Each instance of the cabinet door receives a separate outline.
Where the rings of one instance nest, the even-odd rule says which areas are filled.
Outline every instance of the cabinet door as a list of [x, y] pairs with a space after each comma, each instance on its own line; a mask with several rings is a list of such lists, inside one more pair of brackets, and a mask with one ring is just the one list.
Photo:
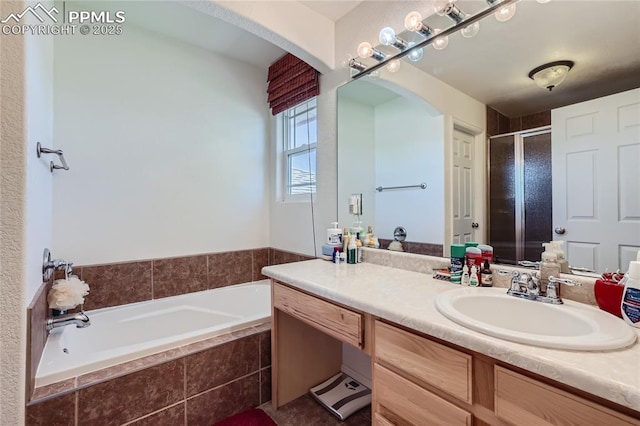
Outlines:
[[[470, 413], [452, 404], [394, 373], [378, 364], [374, 364], [373, 379], [374, 395], [376, 406], [381, 406], [403, 420], [410, 424], [422, 426], [427, 425], [445, 425], [449, 426], [464, 425], [470, 426], [472, 417]], [[378, 423], [383, 425], [386, 423]]]
[[498, 417], [515, 425], [539, 426], [554, 425], [562, 425], [573, 426], [584, 425], [621, 426], [640, 425], [640, 421], [636, 420], [597, 404], [501, 367], [495, 366], [495, 412]]

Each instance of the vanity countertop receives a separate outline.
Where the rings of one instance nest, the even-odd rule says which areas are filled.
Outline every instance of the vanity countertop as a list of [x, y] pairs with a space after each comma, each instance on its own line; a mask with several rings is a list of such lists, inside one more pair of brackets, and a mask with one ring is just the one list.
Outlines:
[[[496, 338], [473, 331], [457, 324], [440, 314], [435, 305], [437, 293], [459, 287], [449, 283], [437, 280], [430, 275], [366, 263], [354, 265], [343, 264], [337, 265], [327, 261], [317, 259], [308, 261], [263, 267], [263, 274], [284, 283], [316, 295], [410, 328], [549, 378], [638, 411], [640, 411], [640, 343], [622, 350], [588, 352], [557, 350], [524, 345]], [[535, 318], [515, 318], [519, 321], [543, 321]]]

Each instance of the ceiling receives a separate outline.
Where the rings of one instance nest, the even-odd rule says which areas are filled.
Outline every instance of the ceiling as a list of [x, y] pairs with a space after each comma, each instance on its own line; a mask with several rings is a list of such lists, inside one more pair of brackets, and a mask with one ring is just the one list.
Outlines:
[[[482, 20], [479, 34], [471, 39], [464, 39], [458, 34], [451, 35], [448, 48], [440, 52], [428, 47], [422, 61], [416, 64], [419, 68], [510, 117], [518, 116], [554, 108], [633, 88], [640, 87], [640, 0], [553, 0], [543, 5], [533, 0], [522, 0], [517, 3], [517, 13], [508, 23], [499, 23], [492, 16]], [[176, 1], [94, 1], [92, 5], [100, 4], [106, 10], [125, 10], [129, 21], [145, 28], [265, 69], [286, 52], [265, 40], [224, 21], [213, 18]], [[575, 64], [564, 83], [550, 92], [536, 86], [528, 77], [529, 71], [539, 65], [561, 59], [573, 60]], [[304, 5], [334, 21], [358, 7], [363, 1], [341, 1], [337, 0], [311, 1], [301, 0]], [[458, 6], [467, 13], [473, 13], [487, 6], [485, 0], [457, 0]], [[426, 19], [430, 26], [444, 28], [452, 24], [447, 18], [434, 15]], [[406, 1], [407, 12], [428, 2]], [[404, 23], [400, 21], [387, 24], [399, 31]], [[407, 39], [421, 40], [417, 34], [402, 34]]]
[[[517, 11], [513, 19], [505, 23], [499, 23], [491, 16], [481, 21], [479, 34], [468, 40], [456, 34], [450, 37], [449, 44], [445, 50], [437, 51], [429, 46], [417, 67], [510, 117], [530, 114], [634, 88], [640, 87], [640, 1], [634, 0], [619, 1], [609, 0], [554, 0], [543, 5], [531, 0], [523, 0], [517, 3]], [[575, 61], [575, 65], [563, 83], [551, 92], [540, 88], [528, 77], [529, 71], [541, 64], [563, 59]], [[486, 7], [484, 2], [475, 0], [461, 0], [456, 3], [464, 12], [473, 13]], [[446, 28], [452, 24], [447, 18], [434, 15], [425, 20], [433, 27]], [[397, 31], [402, 27], [402, 22], [388, 22]], [[418, 35], [404, 33], [405, 37], [420, 40]]]

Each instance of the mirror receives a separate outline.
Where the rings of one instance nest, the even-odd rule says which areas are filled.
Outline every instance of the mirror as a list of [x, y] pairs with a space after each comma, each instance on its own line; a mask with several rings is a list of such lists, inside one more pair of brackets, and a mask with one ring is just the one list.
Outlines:
[[[338, 197], [340, 201], [338, 219], [341, 226], [354, 227], [354, 221], [361, 221], [363, 227], [373, 226], [374, 233], [379, 238], [382, 248], [387, 248], [396, 227], [401, 226], [408, 230], [407, 244], [413, 244], [413, 251], [425, 254], [442, 255], [444, 238], [444, 193], [444, 118], [422, 99], [387, 82], [362, 79], [341, 86], [338, 90]], [[346, 201], [352, 194], [362, 194], [362, 215], [358, 217], [349, 214]]]
[[[581, 2], [577, 9], [574, 2], [554, 2], [544, 5], [528, 2], [518, 2], [518, 13], [526, 14], [524, 23], [516, 21], [508, 27], [509, 37], [489, 18], [483, 20], [481, 32], [472, 41], [452, 36], [449, 48], [439, 59], [433, 49], [426, 51], [422, 62], [417, 67], [500, 111], [506, 120], [506, 127], [495, 135], [521, 129], [510, 125], [509, 119], [549, 110], [640, 87], [640, 56], [627, 53], [617, 62], [608, 57], [610, 48], [601, 45], [601, 40], [583, 36], [584, 26], [603, 26], [608, 14], [597, 8], [613, 7], [607, 2]], [[445, 118], [434, 113], [427, 101], [400, 90], [384, 79], [365, 79], [350, 82], [338, 89], [338, 218], [341, 226], [351, 226], [354, 219], [348, 212], [347, 199], [353, 193], [363, 193], [362, 226], [373, 225], [375, 234], [380, 238], [390, 240], [396, 225], [407, 229], [407, 241], [421, 247], [416, 251], [437, 255], [448, 255], [448, 247], [444, 247], [445, 212], [443, 175], [446, 171], [442, 145], [446, 133]], [[624, 269], [640, 245], [638, 184], [624, 184], [619, 190], [629, 196], [624, 221], [636, 224], [627, 228], [626, 242], [619, 244], [613, 261], [592, 263], [598, 271]], [[544, 62], [548, 51], [578, 55], [568, 58], [550, 58], [576, 60], [576, 66], [562, 86], [551, 92], [545, 91], [520, 75]], [[640, 34], [638, 24], [640, 7], [632, 2], [613, 2], [616, 6], [632, 8], [618, 24], [620, 38], [608, 42], [640, 51], [635, 41]], [[590, 266], [581, 260], [593, 258], [594, 244], [575, 243], [567, 255], [573, 266]], [[573, 160], [571, 173], [586, 175], [595, 158], [576, 153], [570, 160], [565, 154], [564, 164]], [[634, 130], [627, 129], [632, 141], [627, 151], [631, 160], [640, 156], [640, 134], [637, 123]], [[618, 182], [638, 182], [640, 175], [628, 165], [621, 168], [617, 176]], [[378, 192], [375, 187], [417, 185], [426, 182], [427, 189], [408, 188]], [[524, 44], [531, 35], [531, 28], [545, 29], [535, 42], [539, 47]], [[590, 185], [581, 185], [563, 196], [579, 199]], [[556, 224], [544, 225], [551, 238], [571, 241], [569, 237], [552, 233]], [[539, 260], [541, 251], [531, 247], [524, 258], [533, 261]], [[617, 234], [605, 224], [597, 223], [598, 233]], [[487, 217], [479, 226], [486, 228], [495, 216], [490, 208]], [[558, 198], [560, 185], [556, 181], [554, 167], [553, 197]], [[410, 106], [423, 119], [408, 119]], [[410, 63], [404, 61], [397, 78], [401, 79]], [[638, 107], [626, 111], [627, 116], [638, 117]], [[474, 197], [474, 202], [487, 204], [483, 198]], [[550, 170], [550, 165], [540, 164], [541, 170]], [[554, 146], [553, 158], [561, 158]], [[593, 72], [585, 64], [603, 71]], [[453, 44], [463, 46], [458, 50], [451, 49]], [[567, 19], [581, 24], [567, 25]], [[430, 252], [422, 246], [436, 248]], [[572, 255], [580, 261], [572, 263]], [[548, 7], [542, 14], [540, 7]]]

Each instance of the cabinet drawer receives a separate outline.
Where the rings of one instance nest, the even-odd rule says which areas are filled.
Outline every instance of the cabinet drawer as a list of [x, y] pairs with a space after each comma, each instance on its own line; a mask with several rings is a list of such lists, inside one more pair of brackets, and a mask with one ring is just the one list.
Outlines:
[[378, 364], [374, 364], [373, 378], [374, 396], [376, 403], [411, 424], [416, 425], [471, 425], [471, 414], [437, 396], [383, 367]]
[[608, 426], [629, 425], [640, 425], [640, 421], [636, 420], [597, 404], [501, 367], [495, 366], [495, 412], [498, 417], [515, 425], [526, 425], [530, 426], [545, 425], [604, 425]]
[[292, 289], [283, 285], [273, 282], [273, 303], [274, 307], [305, 322], [331, 336], [360, 348], [363, 348], [363, 318], [362, 314]]
[[380, 414], [376, 412], [373, 417], [373, 423], [372, 421], [373, 426], [395, 426], [393, 423]]
[[438, 388], [467, 403], [472, 403], [472, 356], [381, 322], [376, 320], [375, 329], [375, 354], [376, 360], [384, 364], [390, 365], [406, 374], [409, 378], [413, 377]]

